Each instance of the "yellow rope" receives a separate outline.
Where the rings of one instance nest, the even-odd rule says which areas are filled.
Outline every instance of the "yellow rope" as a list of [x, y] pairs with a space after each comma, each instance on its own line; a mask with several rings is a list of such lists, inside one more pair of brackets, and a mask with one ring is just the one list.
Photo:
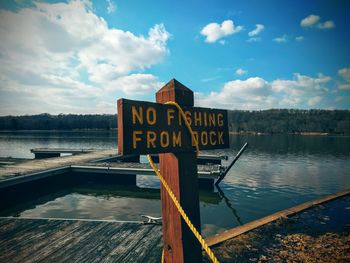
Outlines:
[[[149, 161], [153, 169], [159, 178], [164, 187], [167, 191], [174, 204], [178, 210], [180, 214], [196, 238], [197, 238], [201, 245], [204, 250], [205, 250], [212, 262], [217, 263], [219, 262], [212, 251], [198, 231], [192, 223], [183, 209], [170, 187], [160, 173], [153, 161], [151, 155], [147, 155]], [[162, 263], [163, 261], [164, 256], [163, 254], [162, 257]], [[163, 253], [164, 254], [164, 250]]]
[[[170, 187], [160, 173], [153, 161], [151, 155], [148, 154], [147, 157], [149, 161], [151, 166], [155, 172], [174, 203], [180, 214], [192, 232], [208, 255], [212, 262], [217, 263], [219, 262], [212, 251], [207, 244], [201, 235], [192, 223], [183, 209]], [[176, 106], [180, 113], [188, 129], [195, 144], [196, 148], [196, 157], [199, 153], [199, 149], [198, 142], [194, 135], [191, 127], [188, 122], [185, 114], [180, 106], [175, 102], [169, 101], [164, 104], [170, 104]], [[162, 255], [162, 262], [164, 262], [164, 249]]]
[[195, 144], [196, 150], [196, 157], [198, 157], [199, 151], [199, 147], [198, 142], [194, 134], [185, 114], [181, 107], [175, 102], [171, 101], [169, 101], [164, 104], [166, 104], [175, 106], [179, 111], [184, 121], [186, 126], [187, 126], [189, 133], [190, 131], [191, 137], [192, 139]]

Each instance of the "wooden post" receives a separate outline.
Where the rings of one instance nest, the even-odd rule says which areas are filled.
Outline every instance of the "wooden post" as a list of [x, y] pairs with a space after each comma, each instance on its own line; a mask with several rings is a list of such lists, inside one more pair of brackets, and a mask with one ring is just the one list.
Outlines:
[[[157, 103], [130, 100], [122, 98], [118, 100], [118, 153], [122, 155], [159, 154], [160, 168], [162, 174], [195, 227], [200, 233], [200, 221], [198, 188], [197, 169], [195, 153], [190, 134], [186, 127], [176, 113], [176, 106], [162, 104], [168, 101], [176, 102], [185, 109], [186, 117], [189, 121], [195, 135], [198, 139], [200, 150], [220, 149], [229, 148], [229, 137], [227, 121], [227, 110], [214, 109], [193, 107], [194, 101], [193, 92], [177, 81], [173, 79], [156, 93]], [[161, 187], [163, 226], [163, 239], [166, 262], [201, 262], [201, 246], [182, 218], [180, 214], [174, 205], [165, 189]]]
[[[160, 172], [167, 182], [195, 227], [200, 233], [200, 217], [197, 172], [196, 157], [193, 149], [187, 152], [175, 153], [163, 153], [159, 155], [160, 165]], [[161, 188], [162, 210], [163, 234], [163, 239], [165, 262], [201, 262], [202, 258], [201, 246], [182, 218], [163, 186]], [[193, 92], [179, 82], [173, 79], [156, 93], [156, 101], [159, 103], [164, 103], [168, 101], [175, 101], [181, 106], [187, 106], [192, 107], [194, 103], [194, 99]]]

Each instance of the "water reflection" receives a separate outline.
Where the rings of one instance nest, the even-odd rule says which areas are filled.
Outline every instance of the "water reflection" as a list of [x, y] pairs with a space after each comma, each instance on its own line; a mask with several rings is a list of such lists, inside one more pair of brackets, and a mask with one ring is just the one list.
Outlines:
[[349, 156], [350, 152], [350, 137], [340, 136], [311, 136], [289, 135], [259, 135], [261, 136], [253, 135], [230, 135], [230, 143], [233, 149], [237, 149], [246, 142], [249, 143], [251, 151], [257, 154], [267, 153], [275, 156], [282, 155], [294, 155], [307, 154], [328, 155], [343, 156], [341, 155]]
[[30, 153], [30, 149], [35, 148], [57, 148], [90, 149], [90, 148], [97, 149], [108, 149], [117, 147], [117, 131], [43, 131], [24, 131], [6, 132], [0, 131], [0, 156], [3, 157], [30, 158], [34, 158], [34, 154]]
[[[44, 192], [36, 198], [25, 198], [19, 202], [12, 204], [10, 208], [0, 210], [0, 216], [6, 216], [57, 218], [73, 218], [96, 219], [110, 219], [126, 221], [141, 221], [140, 215], [144, 214], [156, 217], [161, 216], [160, 190], [152, 188], [142, 188], [135, 186], [110, 185], [85, 183], [86, 184], [72, 185], [67, 183], [56, 189], [51, 189], [50, 193]], [[218, 205], [221, 201], [221, 196], [216, 192], [200, 191], [200, 201], [201, 207], [212, 206]], [[40, 191], [40, 189], [32, 189], [35, 191]]]
[[243, 224], [240, 217], [239, 216], [236, 210], [231, 203], [231, 201], [229, 200], [221, 189], [219, 185], [215, 185], [215, 186], [218, 191], [218, 194], [219, 192], [221, 198], [225, 201], [226, 205], [232, 212], [232, 213], [236, 219], [239, 225], [243, 225]]

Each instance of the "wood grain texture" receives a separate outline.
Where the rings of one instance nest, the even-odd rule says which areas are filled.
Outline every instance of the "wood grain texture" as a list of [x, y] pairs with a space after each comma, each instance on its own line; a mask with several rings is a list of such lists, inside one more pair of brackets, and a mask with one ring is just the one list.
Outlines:
[[157, 225], [123, 222], [90, 221], [68, 220], [34, 219], [8, 218], [0, 218], [0, 262], [159, 262], [161, 257], [162, 247], [162, 241], [161, 226]]
[[[174, 193], [193, 224], [200, 233], [201, 231], [198, 192], [197, 167], [195, 151], [192, 149], [188, 151], [175, 154], [169, 153], [159, 154], [160, 166], [160, 170], [162, 175]], [[162, 210], [164, 256], [166, 262], [201, 262], [202, 255], [200, 245], [182, 218], [162, 184], [161, 188]], [[193, 93], [189, 92], [187, 88], [177, 82], [171, 81], [157, 93], [156, 97], [158, 103], [164, 103], [172, 100], [181, 104], [184, 101], [193, 102]], [[182, 98], [177, 100], [178, 94], [184, 91], [184, 95], [189, 96], [188, 98]], [[185, 106], [194, 106], [189, 104]]]

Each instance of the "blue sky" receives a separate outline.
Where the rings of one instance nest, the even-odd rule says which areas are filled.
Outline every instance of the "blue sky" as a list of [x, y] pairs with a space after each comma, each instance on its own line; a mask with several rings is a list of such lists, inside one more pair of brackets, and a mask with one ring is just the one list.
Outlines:
[[101, 1], [35, 2], [18, 0], [0, 3], [0, 115], [15, 114], [53, 113], [115, 113], [116, 100], [121, 97], [133, 99], [154, 101], [154, 92], [172, 78], [176, 78], [195, 92], [195, 105], [232, 109], [255, 110], [274, 108], [291, 108], [350, 109], [350, 16], [350, 1], [138, 1], [134, 0], [122, 1], [115, 0]]

